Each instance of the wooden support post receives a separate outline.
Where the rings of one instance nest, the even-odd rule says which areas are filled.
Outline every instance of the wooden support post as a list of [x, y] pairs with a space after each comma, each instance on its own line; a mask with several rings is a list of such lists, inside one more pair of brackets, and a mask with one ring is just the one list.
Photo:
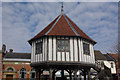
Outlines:
[[70, 80], [72, 80], [72, 73], [71, 69], [69, 73], [70, 77]]
[[52, 80], [52, 76], [53, 78], [52, 74], [53, 70], [51, 68], [49, 71], [49, 80]]
[[61, 70], [62, 76], [62, 80], [64, 80], [64, 70]]
[[39, 80], [40, 80], [41, 76], [41, 71], [39, 71]]
[[41, 80], [41, 74], [43, 73], [44, 69], [41, 70], [40, 68], [38, 72], [39, 72], [39, 74], [38, 78], [40, 78], [37, 80]]
[[77, 80], [77, 71], [79, 70], [75, 69], [74, 72], [74, 80]]
[[40, 71], [36, 70], [36, 80], [40, 79], [39, 78], [39, 72]]
[[55, 72], [56, 74], [55, 69], [52, 73], [53, 75], [52, 76], [52, 80], [55, 80]]
[[90, 74], [90, 68], [88, 71], [88, 80], [91, 80], [90, 77], [91, 79]]
[[84, 72], [84, 80], [86, 80], [86, 71], [85, 68], [83, 74]]
[[79, 80], [83, 80], [81, 78], [81, 72], [79, 70]]

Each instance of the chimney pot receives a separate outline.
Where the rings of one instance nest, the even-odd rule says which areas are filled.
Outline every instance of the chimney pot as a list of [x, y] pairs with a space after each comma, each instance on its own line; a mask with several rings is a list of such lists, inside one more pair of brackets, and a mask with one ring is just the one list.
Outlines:
[[9, 49], [9, 52], [12, 53], [13, 53], [13, 49]]
[[2, 46], [2, 52], [4, 52], [5, 54], [6, 50], [6, 45], [4, 43]]

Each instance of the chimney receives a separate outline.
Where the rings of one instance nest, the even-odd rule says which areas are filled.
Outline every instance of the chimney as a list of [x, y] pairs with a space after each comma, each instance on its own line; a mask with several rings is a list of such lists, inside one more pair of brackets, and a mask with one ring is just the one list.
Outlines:
[[4, 52], [6, 52], [6, 45], [4, 43], [2, 47], [2, 52], [6, 53]]
[[13, 53], [13, 49], [9, 49], [9, 52], [12, 53]]

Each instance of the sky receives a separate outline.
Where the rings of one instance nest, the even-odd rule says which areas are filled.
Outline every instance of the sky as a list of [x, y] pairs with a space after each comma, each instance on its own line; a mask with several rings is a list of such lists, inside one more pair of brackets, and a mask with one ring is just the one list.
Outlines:
[[[61, 3], [57, 2], [3, 2], [2, 5], [2, 44], [6, 44], [8, 50], [9, 49], [13, 49], [15, 53], [16, 52], [31, 52], [31, 47], [29, 43], [27, 41], [33, 37], [42, 30], [52, 21], [61, 13]], [[77, 24], [78, 27], [82, 30], [89, 36], [98, 43], [96, 45], [95, 43], [94, 49], [99, 50], [103, 53], [107, 53], [111, 47], [117, 43], [118, 33], [118, 3], [116, 2], [64, 2], [64, 12], [73, 22]]]

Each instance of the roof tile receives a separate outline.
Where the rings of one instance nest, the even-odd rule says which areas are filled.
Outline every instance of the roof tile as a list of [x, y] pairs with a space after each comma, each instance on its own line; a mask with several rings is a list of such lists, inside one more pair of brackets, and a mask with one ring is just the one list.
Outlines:
[[31, 42], [33, 40], [43, 36], [80, 36], [81, 37], [89, 40], [96, 43], [94, 40], [93, 40], [79, 28], [73, 21], [68, 18], [65, 14], [62, 14], [60, 15], [53, 21], [44, 29], [38, 34], [30, 40], [28, 41]]

